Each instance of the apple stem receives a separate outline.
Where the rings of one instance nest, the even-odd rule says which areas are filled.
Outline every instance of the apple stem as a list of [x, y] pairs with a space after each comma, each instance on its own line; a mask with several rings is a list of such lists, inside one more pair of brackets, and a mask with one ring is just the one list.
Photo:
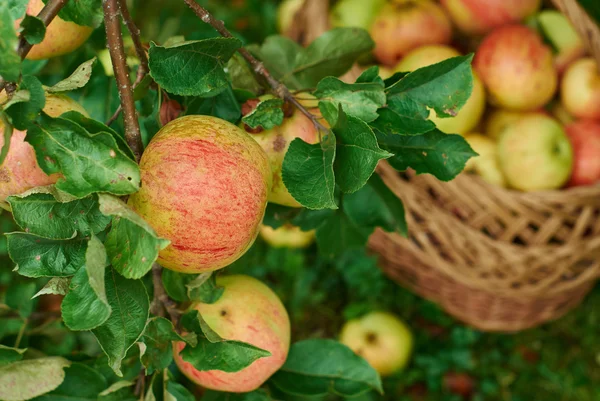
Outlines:
[[121, 107], [124, 113], [125, 137], [126, 141], [132, 150], [138, 162], [143, 151], [143, 146], [141, 138], [141, 133], [133, 96], [133, 91], [129, 76], [129, 71], [126, 62], [126, 57], [124, 49], [119, 13], [120, 9], [118, 0], [103, 0], [104, 20], [106, 30], [107, 42], [119, 93]]
[[[317, 129], [321, 138], [322, 132], [327, 132], [330, 130], [319, 122], [317, 118], [297, 100], [287, 87], [272, 76], [264, 64], [257, 59], [244, 47], [240, 47], [237, 51], [251, 66], [255, 75], [263, 78], [269, 85], [277, 96], [282, 99], [293, 104], [298, 110], [308, 117]], [[222, 37], [232, 38], [233, 36], [224, 25], [223, 21], [217, 19], [207, 10], [198, 4], [193, 0], [183, 0], [202, 21], [212, 26]]]
[[[67, 2], [69, 0], [48, 0], [43, 8], [36, 17], [42, 21], [46, 27], [47, 27], [60, 11]], [[22, 61], [27, 56], [33, 46], [33, 45], [29, 43], [21, 34], [18, 45], [17, 52]], [[5, 88], [9, 97], [16, 89], [16, 84], [14, 83], [5, 81], [0, 79], [0, 94]]]
[[158, 263], [154, 263], [152, 267], [152, 277], [153, 281], [154, 295], [151, 307], [152, 313], [158, 316], [165, 317], [165, 310], [168, 314], [170, 319], [173, 323], [176, 331], [178, 331], [179, 320], [181, 313], [177, 308], [177, 304], [169, 297], [164, 288], [162, 281], [162, 268]]

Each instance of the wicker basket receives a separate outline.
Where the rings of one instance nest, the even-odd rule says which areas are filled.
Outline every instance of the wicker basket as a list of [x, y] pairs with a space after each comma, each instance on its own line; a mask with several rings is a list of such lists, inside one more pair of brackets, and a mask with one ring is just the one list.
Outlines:
[[[464, 173], [446, 184], [431, 176], [397, 172], [386, 163], [381, 163], [377, 171], [386, 183], [405, 203], [410, 234], [408, 238], [378, 230], [370, 237], [369, 247], [379, 254], [381, 267], [390, 277], [424, 297], [440, 304], [445, 310], [459, 319], [481, 330], [510, 332], [525, 329], [559, 317], [580, 303], [600, 275], [600, 186], [576, 188], [560, 191], [525, 193], [508, 190], [488, 184], [478, 177]], [[306, 44], [327, 29], [327, 2], [322, 0], [305, 0], [305, 5], [296, 17], [300, 28], [289, 35]], [[555, 4], [572, 20], [594, 56], [600, 61], [600, 31], [573, 0], [554, 0]], [[353, 70], [345, 77], [351, 80], [361, 71]]]

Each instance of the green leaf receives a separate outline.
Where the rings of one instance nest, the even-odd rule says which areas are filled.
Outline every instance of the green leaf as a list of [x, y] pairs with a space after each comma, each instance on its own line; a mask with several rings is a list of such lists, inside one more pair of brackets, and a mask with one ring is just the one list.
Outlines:
[[19, 87], [19, 91], [28, 91], [30, 96], [28, 101], [14, 103], [4, 109], [11, 119], [12, 124], [16, 129], [23, 130], [28, 129], [39, 114], [45, 105], [45, 93], [41, 83], [35, 76], [24, 76]]
[[96, 56], [78, 66], [76, 70], [67, 78], [46, 89], [47, 91], [53, 93], [76, 90], [85, 86], [89, 81], [91, 77], [92, 73], [92, 69], [94, 64], [96, 60]]
[[280, 125], [283, 123], [284, 115], [282, 108], [283, 104], [283, 100], [277, 98], [273, 99], [262, 100], [252, 112], [242, 118], [244, 123], [252, 128], [256, 128], [260, 126], [266, 130], [268, 130]]
[[8, 7], [0, 7], [0, 76], [5, 80], [14, 82], [18, 80], [21, 72], [21, 60], [16, 51], [18, 42], [18, 37], [14, 27], [14, 23], [11, 14], [16, 8], [21, 7], [17, 4], [9, 4]]
[[6, 234], [8, 242], [8, 249], [11, 259], [17, 264], [16, 271], [21, 275], [34, 278], [41, 277], [66, 277], [74, 275], [80, 267], [85, 264], [85, 253], [87, 249], [87, 241], [83, 238], [68, 240], [56, 240], [43, 238], [32, 234], [16, 232]]
[[30, 280], [26, 282], [20, 282], [10, 285], [6, 291], [5, 296], [6, 297], [5, 302], [8, 307], [18, 312], [20, 316], [25, 318], [32, 314], [34, 305], [33, 296], [36, 289], [36, 284]]
[[73, 22], [79, 25], [83, 25], [96, 28], [102, 23], [103, 17], [102, 0], [78, 0], [76, 1], [68, 1], [58, 14], [63, 20]]
[[302, 85], [293, 74], [297, 56], [304, 51], [303, 47], [293, 40], [287, 37], [277, 35], [267, 37], [259, 48], [250, 47], [250, 50], [258, 56], [272, 75], [278, 79], [285, 79], [284, 83], [291, 89], [303, 89]]
[[112, 268], [107, 268], [105, 277], [106, 295], [112, 312], [108, 320], [102, 325], [92, 331], [98, 340], [101, 347], [107, 356], [109, 365], [118, 376], [122, 378], [121, 363], [127, 352], [135, 343], [143, 333], [149, 313], [149, 302], [148, 295], [142, 281], [125, 279]]
[[322, 133], [323, 139], [320, 144], [308, 144], [298, 137], [292, 141], [284, 158], [282, 169], [282, 176], [285, 186], [293, 197], [304, 206], [310, 209], [337, 208], [334, 195], [335, 187], [335, 181], [333, 165], [336, 154], [335, 137], [333, 133]]
[[139, 279], [148, 272], [158, 257], [158, 253], [168, 245], [169, 241], [158, 237], [150, 225], [131, 209], [122, 201], [116, 197], [104, 194], [99, 194], [100, 211], [106, 216], [114, 216], [111, 228], [105, 242], [107, 252], [112, 265], [118, 272], [126, 278]]
[[380, 160], [388, 158], [394, 155], [383, 150], [378, 146], [377, 139], [374, 134], [366, 123], [360, 119], [346, 114], [340, 110], [338, 114], [337, 122], [333, 130], [338, 142], [334, 167], [336, 181], [342, 191], [347, 193], [351, 193], [355, 192], [365, 185], [369, 178], [373, 173]]
[[236, 53], [230, 58], [227, 64], [227, 71], [233, 88], [246, 90], [255, 94], [258, 93], [262, 90], [262, 86], [258, 82], [251, 67], [240, 54]]
[[378, 136], [380, 146], [394, 154], [388, 161], [392, 167], [400, 171], [412, 168], [419, 174], [428, 173], [443, 181], [450, 181], [463, 170], [468, 159], [477, 155], [462, 136], [453, 134], [446, 134], [438, 130], [434, 130], [425, 134], [416, 136], [386, 135]]
[[159, 85], [170, 93], [188, 96], [205, 96], [217, 94], [226, 88], [229, 84], [224, 68], [227, 62], [241, 45], [240, 40], [233, 38], [213, 38], [209, 39], [180, 43], [170, 47], [162, 47], [151, 43], [149, 54], [149, 65], [151, 75]]
[[94, 192], [107, 192], [118, 195], [125, 195], [138, 191], [140, 183], [140, 173], [138, 165], [120, 150], [113, 136], [105, 132], [90, 134], [78, 124], [63, 118], [53, 118], [43, 115], [28, 131], [26, 139], [35, 149], [38, 163], [47, 174], [62, 173], [65, 178], [60, 178], [56, 184], [57, 188], [74, 196], [81, 198], [85, 197]]
[[370, 124], [377, 134], [381, 134], [420, 135], [435, 129], [435, 124], [431, 121], [427, 119], [429, 116], [429, 111], [410, 99], [406, 99], [389, 96], [387, 106], [378, 110], [379, 117], [375, 121]]
[[6, 115], [1, 109], [0, 111], [0, 126], [3, 126], [2, 139], [3, 137], [3, 145], [0, 151], [0, 165], [2, 165], [7, 155], [10, 148], [10, 142], [13, 132], [13, 128], [11, 124], [10, 124]]
[[111, 218], [104, 215], [99, 211], [97, 194], [92, 196], [69, 202], [60, 202], [50, 193], [39, 192], [17, 196], [12, 196], [7, 198], [12, 210], [15, 221], [26, 232], [47, 238], [56, 239], [71, 239], [74, 235], [87, 236], [98, 233], [105, 229]]
[[197, 97], [187, 98], [185, 115], [211, 115], [228, 121], [234, 124], [238, 122], [241, 116], [241, 109], [231, 85], [228, 85], [225, 90], [214, 96], [208, 97]]
[[168, 381], [166, 385], [166, 390], [167, 394], [165, 397], [165, 401], [195, 401], [196, 399], [192, 393], [186, 388], [182, 385], [178, 383], [172, 381]]
[[358, 226], [354, 224], [342, 210], [336, 210], [335, 213], [330, 214], [327, 218], [318, 228], [316, 232], [316, 240], [319, 247], [319, 251], [323, 257], [331, 259], [341, 254], [347, 250], [351, 249], [365, 247], [370, 231]]
[[327, 77], [320, 81], [314, 94], [319, 98], [321, 102], [327, 102], [333, 104], [337, 110], [340, 105], [345, 113], [349, 115], [368, 122], [373, 121], [378, 118], [377, 110], [386, 104], [386, 96], [384, 89], [383, 82], [373, 82], [349, 84], [342, 81], [334, 77]]
[[179, 302], [195, 301], [199, 301], [203, 303], [211, 304], [217, 301], [221, 296], [224, 290], [224, 287], [218, 287], [216, 283], [216, 275], [211, 272], [199, 274], [189, 274], [179, 273], [165, 268], [162, 272], [162, 278], [163, 284], [168, 295], [173, 299]]
[[270, 352], [259, 348], [247, 343], [233, 340], [224, 340], [208, 326], [197, 310], [193, 310], [182, 317], [182, 324], [187, 330], [195, 332], [198, 336], [198, 343], [194, 348], [189, 344], [182, 350], [181, 355], [184, 360], [192, 364], [198, 371], [218, 370], [226, 372], [237, 372], [249, 366], [256, 360], [261, 358], [271, 356]]
[[251, 392], [245, 393], [228, 393], [209, 390], [205, 392], [202, 398], [202, 401], [271, 401], [272, 399], [267, 393], [264, 389], [259, 389]]
[[32, 359], [14, 362], [6, 365], [0, 366], [0, 394], [4, 401], [16, 401], [27, 400], [54, 390], [62, 383], [65, 378], [65, 373], [64, 368], [70, 366], [71, 362], [61, 357], [45, 357], [47, 358]]
[[408, 230], [405, 215], [405, 210], [402, 201], [388, 188], [379, 175], [373, 174], [366, 185], [358, 191], [344, 197], [344, 211], [348, 217], [356, 226], [373, 229], [380, 227], [389, 232], [396, 232], [404, 236], [408, 236]]
[[9, 11], [11, 16], [14, 21], [22, 17], [26, 12], [27, 5], [30, 0], [4, 0], [4, 4]]
[[45, 284], [43, 288], [34, 295], [33, 298], [43, 295], [49, 295], [47, 294], [56, 295], [66, 295], [69, 287], [70, 279], [66, 277], [53, 277]]
[[295, 395], [314, 396], [330, 394], [348, 397], [357, 396], [373, 390], [383, 394], [382, 382], [376, 371], [362, 358], [354, 353], [351, 349], [336, 341], [325, 339], [310, 339], [292, 344], [285, 364], [269, 381], [285, 393]]
[[96, 401], [99, 395], [108, 385], [106, 379], [101, 373], [90, 367], [81, 363], [73, 363], [65, 369], [65, 378], [58, 388], [46, 394], [34, 399], [34, 401]]
[[25, 38], [28, 43], [33, 44], [38, 44], [42, 42], [45, 36], [46, 28], [42, 20], [36, 17], [30, 15], [26, 15], [21, 22], [20, 25], [22, 29], [21, 36]]
[[87, 248], [85, 265], [78, 270], [72, 279], [69, 287], [69, 291], [62, 302], [61, 308], [63, 320], [66, 326], [72, 330], [90, 330], [99, 326], [105, 322], [111, 314], [111, 308], [108, 303], [105, 286], [105, 269], [107, 265], [107, 256], [103, 245], [96, 237], [92, 237], [89, 242]]
[[365, 83], [376, 83], [384, 87], [385, 87], [385, 83], [383, 79], [379, 75], [379, 66], [371, 66], [362, 72], [360, 76], [354, 81], [358, 84]]
[[21, 360], [23, 357], [23, 355], [27, 349], [21, 349], [7, 346], [0, 344], [0, 366], [13, 362]]
[[142, 363], [146, 369], [146, 375], [152, 374], [155, 371], [160, 371], [166, 369], [171, 363], [173, 359], [172, 341], [184, 341], [182, 337], [177, 334], [171, 321], [161, 317], [155, 317], [149, 320], [141, 340], [144, 344], [143, 351], [140, 358]]

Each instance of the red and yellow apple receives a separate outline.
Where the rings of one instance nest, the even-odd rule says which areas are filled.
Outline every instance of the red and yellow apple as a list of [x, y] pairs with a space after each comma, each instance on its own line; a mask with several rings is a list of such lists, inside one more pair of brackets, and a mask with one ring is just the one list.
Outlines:
[[[85, 26], [78, 25], [72, 22], [64, 20], [56, 16], [48, 26], [46, 30], [44, 38], [42, 42], [33, 46], [26, 58], [32, 60], [44, 59], [63, 55], [72, 52], [81, 46], [92, 34], [93, 28]], [[30, 0], [26, 10], [27, 15], [37, 16], [44, 6], [43, 0]], [[18, 20], [14, 23], [17, 30], [21, 21]]]
[[561, 100], [567, 111], [576, 118], [587, 119], [600, 119], [600, 71], [596, 62], [591, 58], [583, 58], [572, 63], [566, 70], [561, 83]]
[[[241, 124], [250, 135], [262, 148], [267, 153], [272, 173], [272, 188], [268, 198], [269, 202], [291, 207], [301, 207], [300, 203], [295, 200], [286, 188], [282, 178], [282, 167], [285, 155], [293, 139], [299, 138], [310, 144], [319, 143], [319, 134], [317, 129], [309, 118], [291, 106], [285, 108], [287, 113], [282, 124], [266, 131], [260, 127], [253, 129], [244, 124]], [[308, 99], [299, 101], [315, 115], [320, 116], [316, 99], [306, 95], [302, 95]], [[242, 112], [245, 115], [249, 114], [259, 102], [273, 97], [269, 94], [258, 99], [252, 99], [244, 104]]]
[[229, 392], [249, 392], [258, 388], [285, 363], [290, 344], [290, 321], [286, 310], [277, 295], [266, 285], [252, 277], [239, 275], [217, 277], [217, 285], [225, 288], [222, 295], [214, 304], [197, 303], [190, 306], [199, 312], [206, 322], [218, 335], [227, 340], [235, 340], [245, 342], [270, 352], [271, 356], [258, 359], [241, 371], [229, 373], [217, 370], [199, 371], [191, 364], [183, 360], [179, 352], [186, 346], [183, 342], [174, 342], [174, 359], [180, 371], [196, 384], [208, 389]]
[[[13, 129], [8, 153], [5, 160], [0, 166], [0, 202], [3, 202], [8, 196], [22, 193], [34, 187], [54, 184], [60, 178], [60, 174], [47, 175], [39, 166], [36, 157], [34, 148], [25, 140], [26, 132]], [[77, 103], [66, 95], [46, 94], [46, 102], [43, 111], [51, 117], [56, 117], [68, 111], [76, 111], [87, 116], [87, 112]], [[3, 136], [0, 136], [0, 149], [4, 144]], [[0, 121], [0, 132], [4, 132], [4, 126]]]
[[600, 122], [588, 120], [582, 120], [571, 123], [564, 128], [572, 144], [574, 155], [574, 167], [568, 185], [571, 186], [592, 185], [600, 181]]
[[448, 13], [451, 19], [458, 29], [464, 33], [470, 35], [486, 34], [495, 28], [505, 25], [522, 21], [527, 17], [534, 14], [540, 8], [541, 0], [441, 0], [441, 3]]
[[413, 347], [413, 336], [406, 324], [393, 314], [385, 312], [372, 312], [360, 318], [348, 321], [343, 327], [340, 336], [340, 342], [348, 346], [358, 355], [362, 357], [382, 376], [388, 376], [402, 369], [408, 364]]
[[171, 244], [159, 253], [158, 263], [166, 268], [185, 273], [195, 273], [217, 270], [230, 264], [246, 252], [256, 238], [264, 215], [271, 184], [271, 173], [267, 156], [260, 146], [244, 131], [231, 123], [212, 116], [191, 115], [178, 118], [165, 125], [151, 140], [140, 161], [141, 181], [141, 190], [129, 197], [129, 205], [149, 223], [161, 237], [171, 240]]
[[[463, 135], [473, 130], [479, 122], [485, 109], [486, 100], [485, 97], [485, 90], [481, 81], [475, 72], [473, 72], [473, 88], [471, 96], [455, 117], [443, 118], [438, 117], [433, 111], [428, 118], [436, 124], [437, 128], [446, 133], [457, 133]], [[396, 66], [394, 72], [408, 72], [440, 62], [449, 58], [460, 56], [460, 53], [452, 47], [444, 45], [425, 45], [409, 52]]]
[[473, 63], [474, 67], [489, 93], [491, 104], [512, 110], [527, 111], [538, 109], [552, 99], [557, 87], [557, 73], [550, 48], [544, 44], [540, 36], [535, 32], [527, 27], [520, 25], [508, 25], [495, 30], [484, 39], [477, 51]]
[[568, 137], [561, 125], [551, 117], [539, 114], [525, 117], [508, 126], [502, 133], [499, 139], [498, 152], [498, 158], [501, 168], [510, 187], [524, 191], [530, 191], [549, 190], [561, 188], [569, 179], [573, 166], [573, 150]]
[[276, 229], [263, 224], [260, 230], [260, 235], [263, 240], [271, 246], [277, 248], [305, 248], [312, 244], [315, 238], [315, 230], [307, 231], [302, 231], [299, 227], [288, 224], [283, 225]]
[[429, 0], [408, 0], [398, 3], [389, 2], [381, 8], [371, 27], [371, 35], [375, 43], [374, 55], [382, 64], [392, 67], [397, 64], [400, 59], [411, 50], [427, 44], [447, 44], [451, 41], [452, 31], [450, 22], [443, 10], [439, 5]]
[[537, 16], [537, 20], [545, 36], [557, 52], [555, 56], [555, 64], [559, 73], [564, 72], [568, 65], [577, 59], [584, 56], [585, 52], [585, 48], [584, 43], [568, 18], [560, 12], [555, 10], [543, 10]]
[[464, 136], [471, 147], [478, 155], [468, 160], [464, 171], [471, 171], [482, 177], [485, 181], [498, 186], [506, 186], [506, 181], [500, 168], [497, 155], [497, 144], [493, 139], [477, 133], [472, 133]]

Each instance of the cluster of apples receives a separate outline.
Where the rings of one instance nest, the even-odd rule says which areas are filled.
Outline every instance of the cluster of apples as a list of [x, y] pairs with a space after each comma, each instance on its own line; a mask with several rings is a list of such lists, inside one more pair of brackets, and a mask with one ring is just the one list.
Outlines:
[[[473, 64], [474, 82], [472, 95], [456, 117], [442, 119], [433, 114], [431, 118], [442, 132], [462, 134], [480, 156], [470, 160], [466, 169], [479, 174], [488, 182], [524, 191], [551, 190], [568, 186], [591, 185], [600, 180], [600, 99], [600, 69], [594, 60], [586, 56], [583, 43], [566, 17], [556, 10], [542, 9], [540, 0], [339, 0], [333, 3], [330, 18], [332, 27], [359, 27], [369, 31], [376, 45], [372, 55], [384, 78], [396, 72], [408, 72], [469, 52], [475, 52]], [[280, 9], [279, 27], [284, 33], [293, 20], [289, 16], [302, 8], [303, 0], [286, 0]]]

